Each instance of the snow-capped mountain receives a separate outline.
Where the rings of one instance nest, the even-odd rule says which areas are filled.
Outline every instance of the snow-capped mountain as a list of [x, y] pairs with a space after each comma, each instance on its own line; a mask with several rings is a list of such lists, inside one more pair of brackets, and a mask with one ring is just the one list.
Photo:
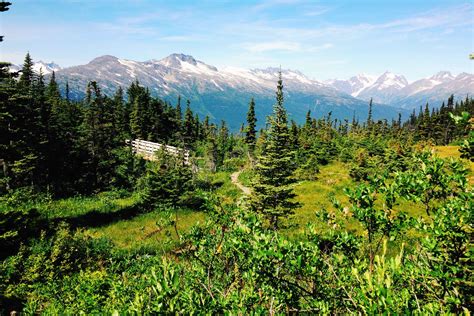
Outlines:
[[401, 75], [397, 75], [393, 73], [386, 71], [371, 84], [366, 87], [357, 93], [357, 97], [361, 99], [367, 100], [372, 98], [374, 102], [378, 102], [387, 104], [391, 104], [399, 95], [399, 91], [407, 86], [408, 82], [405, 77]]
[[43, 75], [49, 74], [53, 72], [53, 71], [56, 72], [62, 69], [61, 68], [61, 67], [55, 63], [54, 62], [48, 63], [46, 63], [42, 61], [37, 61], [39, 62], [35, 62], [33, 66], [34, 71], [38, 73], [41, 71]]
[[[368, 101], [372, 98], [376, 102], [409, 109], [417, 108], [421, 104], [429, 103], [433, 106], [438, 106], [452, 94], [454, 94], [456, 99], [464, 99], [468, 93], [470, 96], [474, 91], [474, 75], [466, 73], [462, 73], [456, 76], [447, 71], [441, 71], [431, 77], [425, 78], [409, 83], [404, 76], [391, 73], [387, 71], [373, 81], [368, 80], [371, 77], [361, 75], [344, 80], [333, 80], [326, 82], [336, 89], [348, 93], [357, 98]], [[360, 90], [356, 90], [354, 83], [360, 83], [365, 83]]]
[[[60, 69], [56, 73], [56, 79], [63, 86], [68, 80], [71, 94], [78, 98], [83, 97], [87, 83], [91, 80], [97, 81], [105, 94], [112, 95], [120, 85], [125, 89], [137, 79], [141, 85], [148, 87], [151, 93], [174, 104], [179, 94], [184, 99], [190, 99], [192, 108], [201, 115], [208, 115], [216, 121], [223, 119], [227, 121], [232, 128], [237, 129], [244, 120], [250, 98], [255, 98], [259, 122], [263, 127], [265, 120], [265, 116], [270, 114], [275, 100], [275, 92], [280, 68], [248, 69], [229, 67], [219, 69], [196, 59], [191, 56], [182, 54], [173, 54], [162, 59], [154, 59], [142, 62], [123, 59], [108, 55], [95, 58], [89, 64]], [[315, 116], [320, 117], [332, 111], [333, 117], [351, 119], [354, 114], [361, 119], [366, 119], [368, 103], [355, 98], [324, 83], [310, 78], [295, 70], [281, 69], [286, 98], [285, 103], [292, 118], [299, 121], [303, 120], [309, 108]], [[381, 104], [374, 112], [375, 117], [391, 118], [398, 116], [398, 110]]]
[[471, 96], [474, 92], [474, 75], [463, 72], [456, 76], [446, 71], [442, 71], [431, 77], [415, 81], [403, 89], [400, 93], [399, 99], [394, 102], [394, 105], [405, 108], [414, 108], [414, 105], [419, 104], [417, 105], [429, 103], [432, 106], [440, 106], [442, 102], [447, 100], [450, 95], [454, 94], [456, 100], [464, 99], [467, 95]]
[[373, 84], [377, 78], [377, 77], [371, 75], [365, 74], [361, 74], [352, 77], [347, 80], [341, 80], [337, 79], [331, 80], [326, 81], [327, 84], [335, 88], [340, 91], [342, 91], [355, 97], [357, 97], [359, 93], [365, 89]]
[[[59, 65], [53, 62], [49, 63], [46, 63], [42, 61], [38, 61], [33, 63], [33, 70], [37, 73], [39, 74], [40, 72], [44, 75], [46, 75], [50, 74], [54, 71], [56, 72], [62, 69]], [[11, 65], [10, 67], [10, 71], [12, 72], [16, 72], [22, 69], [22, 65]]]

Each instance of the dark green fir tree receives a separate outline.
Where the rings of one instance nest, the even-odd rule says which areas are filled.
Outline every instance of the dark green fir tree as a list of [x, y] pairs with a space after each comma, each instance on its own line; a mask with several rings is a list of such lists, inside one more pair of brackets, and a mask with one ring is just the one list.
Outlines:
[[253, 195], [251, 199], [251, 206], [255, 211], [264, 215], [268, 220], [271, 228], [278, 229], [282, 218], [287, 218], [294, 213], [294, 209], [298, 208], [299, 204], [293, 201], [295, 195], [291, 186], [295, 181], [292, 176], [295, 169], [295, 152], [291, 150], [291, 145], [290, 132], [288, 127], [287, 114], [283, 104], [284, 100], [283, 93], [283, 86], [280, 72], [277, 88], [276, 97], [276, 103], [273, 108], [273, 115], [269, 117], [269, 128], [266, 135], [264, 144], [265, 150], [260, 157], [255, 169], [257, 177], [253, 187]]
[[249, 147], [249, 151], [252, 153], [254, 152], [256, 143], [256, 125], [257, 119], [255, 113], [255, 103], [254, 98], [252, 98], [249, 104], [249, 108], [247, 114], [247, 127], [245, 133], [245, 140]]

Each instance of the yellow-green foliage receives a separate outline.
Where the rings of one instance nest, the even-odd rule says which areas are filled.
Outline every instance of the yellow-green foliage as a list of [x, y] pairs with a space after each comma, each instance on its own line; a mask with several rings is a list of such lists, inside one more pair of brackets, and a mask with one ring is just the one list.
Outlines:
[[252, 180], [254, 176], [254, 174], [253, 170], [249, 169], [244, 169], [239, 175], [238, 179], [244, 186], [251, 187], [252, 185]]
[[210, 173], [204, 173], [199, 176], [200, 178], [209, 182], [216, 187], [216, 194], [220, 196], [221, 198], [220, 202], [225, 203], [223, 204], [234, 202], [241, 195], [241, 191], [231, 182], [230, 177], [231, 172], [227, 172], [221, 171], [222, 172]]
[[[109, 238], [120, 248], [132, 250], [144, 249], [159, 252], [167, 251], [172, 248], [177, 238], [175, 230], [173, 226], [165, 223], [166, 215], [167, 210], [157, 209], [152, 212], [139, 215], [130, 219], [114, 222], [108, 225], [89, 229], [88, 232], [95, 236], [104, 236]], [[240, 191], [230, 182], [230, 172], [220, 172], [216, 173], [204, 173], [199, 175], [200, 179], [207, 181], [217, 188], [216, 193], [222, 197], [221, 202], [225, 204], [234, 202], [236, 198], [240, 195]], [[206, 214], [202, 212], [198, 212], [194, 210], [177, 209], [177, 227], [180, 234], [186, 232], [194, 225], [205, 222]], [[172, 218], [175, 218], [176, 213], [171, 211]], [[169, 240], [169, 243], [164, 242]]]
[[131, 207], [137, 202], [137, 196], [117, 197], [110, 194], [103, 193], [96, 196], [88, 197], [76, 197], [51, 201], [46, 203], [43, 203], [33, 206], [41, 210], [41, 214], [51, 219], [64, 218], [62, 219], [77, 217], [83, 215], [89, 214], [92, 212], [104, 214], [119, 212], [124, 209]]
[[[348, 205], [348, 198], [342, 189], [353, 187], [355, 184], [349, 176], [350, 165], [339, 161], [335, 161], [327, 165], [322, 166], [316, 180], [312, 181], [301, 181], [295, 185], [296, 201], [301, 203], [301, 207], [295, 210], [295, 214], [285, 223], [287, 227], [282, 232], [293, 239], [303, 235], [308, 224], [317, 224], [321, 231], [329, 228], [327, 224], [320, 222], [316, 215], [320, 211], [325, 209], [332, 213], [336, 210], [331, 200], [336, 199], [344, 205]], [[408, 201], [400, 200], [398, 205], [395, 206], [395, 211], [404, 211], [415, 217], [426, 216], [422, 206], [418, 204]], [[252, 171], [245, 169], [238, 178], [245, 185], [251, 186]], [[356, 221], [349, 219], [346, 223], [345, 229], [358, 232], [362, 229]]]
[[[101, 237], [106, 237], [112, 240], [113, 243], [120, 248], [132, 250], [143, 249], [155, 252], [164, 252], [172, 248], [173, 244], [177, 239], [177, 235], [173, 226], [165, 223], [166, 217], [164, 210], [158, 209], [152, 212], [140, 215], [128, 220], [119, 221], [103, 227], [93, 228], [89, 229], [88, 233], [94, 236]], [[204, 222], [205, 216], [204, 212], [199, 212], [188, 210], [179, 209], [176, 211], [178, 216], [177, 225], [178, 233], [187, 232], [191, 226]], [[172, 218], [175, 219], [176, 213], [171, 213]]]
[[[343, 191], [343, 188], [352, 186], [352, 182], [348, 174], [349, 166], [341, 162], [334, 162], [321, 168], [320, 173], [316, 181], [303, 181], [295, 185], [295, 192], [297, 196], [296, 200], [302, 204], [301, 208], [295, 210], [295, 214], [290, 221], [299, 226], [286, 229], [288, 235], [293, 236], [304, 233], [305, 228], [308, 223], [315, 223], [317, 220], [315, 213], [323, 209], [334, 210], [331, 200], [334, 198], [344, 203], [348, 201]], [[349, 230], [355, 227], [348, 227]]]
[[[437, 155], [441, 158], [451, 158], [460, 159], [460, 157], [459, 146], [436, 146], [432, 149], [434, 149], [436, 155]], [[468, 178], [470, 184], [474, 184], [474, 162], [469, 161], [465, 159], [461, 160], [468, 166], [470, 170], [470, 174]]]

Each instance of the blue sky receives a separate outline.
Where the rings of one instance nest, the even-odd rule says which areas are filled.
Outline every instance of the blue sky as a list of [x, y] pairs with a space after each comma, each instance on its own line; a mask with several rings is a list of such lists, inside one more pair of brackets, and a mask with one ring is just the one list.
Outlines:
[[62, 66], [84, 64], [97, 56], [108, 54], [123, 58], [142, 61], [150, 59], [159, 59], [176, 52], [192, 55], [197, 59], [218, 67], [229, 66], [256, 68], [280, 65], [284, 68], [297, 69], [315, 79], [345, 78], [358, 73], [380, 74], [386, 70], [405, 75], [410, 80], [428, 76], [442, 69], [454, 72], [473, 72], [474, 61], [468, 59], [468, 54], [474, 51], [474, 14], [472, 1], [317, 1], [295, 0], [230, 1], [88, 0], [10, 0], [13, 4], [8, 12], [0, 13], [0, 29], [5, 38], [0, 47], [0, 57], [6, 61], [20, 64], [28, 50], [35, 60], [54, 61]]

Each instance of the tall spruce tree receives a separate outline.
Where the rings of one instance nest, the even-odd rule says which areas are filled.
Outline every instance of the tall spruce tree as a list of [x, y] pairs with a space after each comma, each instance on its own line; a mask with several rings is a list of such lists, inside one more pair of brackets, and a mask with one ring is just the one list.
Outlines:
[[15, 119], [20, 109], [19, 103], [12, 100], [16, 92], [16, 82], [9, 70], [11, 63], [0, 62], [0, 163], [1, 167], [0, 172], [0, 194], [10, 190], [11, 177], [10, 174], [10, 167], [16, 156], [17, 152], [15, 136], [17, 130], [14, 125]]
[[129, 137], [130, 117], [130, 108], [128, 107], [128, 103], [124, 103], [124, 93], [122, 87], [119, 86], [117, 90], [114, 95], [113, 100], [115, 110], [114, 111], [114, 127], [119, 135], [125, 138]]
[[256, 143], [256, 125], [257, 119], [255, 113], [255, 103], [254, 98], [251, 98], [251, 100], [249, 104], [249, 108], [247, 114], [247, 127], [245, 133], [245, 140], [249, 147], [249, 151], [252, 153], [254, 152]]
[[34, 79], [33, 62], [33, 61], [29, 53], [27, 53], [24, 60], [23, 66], [21, 71], [21, 75], [19, 79], [19, 84], [20, 84], [22, 88], [31, 88]]
[[96, 82], [93, 81], [88, 84], [88, 101], [82, 128], [84, 146], [87, 150], [87, 159], [85, 163], [87, 171], [84, 175], [91, 190], [98, 190], [108, 188], [112, 180], [115, 168], [116, 158], [113, 151], [122, 144], [117, 143], [117, 137], [114, 137], [114, 114], [111, 108], [110, 100], [105, 96], [103, 96]]
[[311, 126], [312, 119], [311, 118], [311, 110], [308, 110], [306, 114], [305, 122], [305, 126], [306, 128], [310, 128]]
[[22, 73], [19, 80], [16, 93], [12, 100], [17, 107], [18, 111], [16, 113], [12, 127], [16, 129], [15, 134], [15, 140], [19, 155], [17, 160], [12, 164], [12, 169], [16, 175], [18, 181], [16, 186], [33, 186], [37, 187], [41, 178], [41, 165], [44, 157], [41, 152], [44, 133], [42, 126], [42, 111], [44, 104], [44, 83], [41, 77], [38, 77], [33, 70], [33, 61], [27, 52], [21, 72]]
[[176, 142], [181, 143], [182, 141], [182, 124], [183, 126], [182, 117], [181, 100], [181, 96], [178, 96], [178, 98], [176, 106], [174, 110], [174, 121], [173, 119], [174, 125], [174, 132], [173, 137], [175, 141]]
[[369, 104], [368, 116], [367, 121], [367, 127], [371, 127], [373, 122], [372, 112], [373, 110], [373, 100], [371, 97]]
[[264, 150], [255, 169], [257, 177], [253, 187], [253, 195], [251, 201], [251, 205], [254, 210], [262, 214], [268, 219], [270, 226], [275, 230], [279, 228], [281, 219], [289, 217], [299, 205], [299, 204], [291, 200], [295, 197], [291, 184], [296, 181], [291, 177], [296, 167], [294, 163], [295, 152], [291, 150], [290, 135], [287, 118], [287, 114], [283, 104], [284, 100], [283, 93], [283, 85], [280, 71], [277, 88], [276, 97], [276, 103], [273, 108], [273, 115], [269, 117], [268, 121], [269, 127], [265, 139]]
[[187, 100], [183, 126], [183, 135], [184, 141], [186, 146], [190, 146], [191, 148], [194, 138], [195, 127], [194, 120], [194, 116], [191, 110], [190, 106], [190, 102], [191, 101]]

